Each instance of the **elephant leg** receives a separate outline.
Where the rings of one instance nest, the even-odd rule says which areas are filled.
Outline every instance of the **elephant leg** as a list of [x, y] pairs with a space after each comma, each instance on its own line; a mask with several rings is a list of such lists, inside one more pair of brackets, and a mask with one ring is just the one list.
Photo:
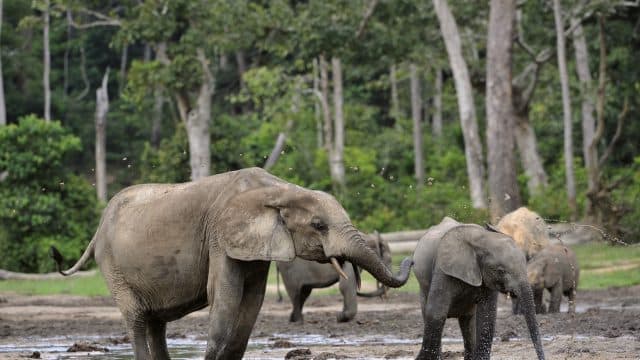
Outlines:
[[475, 308], [472, 314], [458, 317], [458, 321], [461, 331], [463, 337], [464, 345], [464, 360], [472, 360], [476, 345], [476, 321]]
[[536, 311], [537, 314], [542, 314], [546, 313], [546, 308], [543, 299], [544, 288], [538, 288], [540, 289], [535, 289], [533, 292]]
[[257, 261], [249, 263], [252, 272], [246, 276], [242, 300], [240, 306], [241, 311], [235, 335], [227, 351], [228, 357], [224, 358], [236, 358], [240, 359], [245, 352], [249, 338], [257, 317], [262, 305], [266, 288], [269, 262], [262, 262]]
[[445, 290], [445, 286], [433, 283], [429, 290], [429, 296], [424, 300], [424, 304], [422, 308], [424, 325], [424, 329], [422, 346], [416, 359], [424, 360], [433, 359], [440, 359], [441, 347], [441, 338], [444, 325], [448, 315], [451, 298], [448, 294], [450, 292]]
[[146, 322], [138, 312], [132, 312], [123, 313], [125, 321], [133, 347], [135, 360], [150, 360], [152, 359], [147, 340]]
[[520, 306], [519, 301], [517, 298], [513, 298], [512, 296], [511, 300], [512, 304], [512, 313], [516, 315], [520, 314], [524, 313], [523, 312]]
[[476, 310], [476, 348], [474, 352], [474, 359], [490, 359], [490, 355], [495, 328], [498, 293], [499, 292], [487, 289], [484, 294], [482, 294], [481, 299], [477, 305]]
[[151, 321], [147, 322], [146, 328], [151, 356], [154, 360], [156, 359], [161, 360], [170, 359], [169, 355], [166, 340], [166, 322], [158, 320], [159, 321]]
[[300, 288], [292, 289], [289, 293], [293, 308], [290, 317], [289, 322], [302, 322], [303, 320], [302, 310], [305, 302], [309, 296], [312, 290], [311, 286], [302, 285], [298, 287]]
[[569, 291], [568, 296], [568, 312], [572, 314], [575, 314], [576, 308], [576, 290], [575, 288], [571, 288]]
[[356, 316], [357, 310], [357, 287], [354, 267], [352, 264], [347, 262], [343, 268], [348, 278], [346, 279], [341, 277], [339, 283], [339, 288], [343, 298], [343, 311], [337, 315], [337, 322], [347, 322], [351, 320]]
[[560, 307], [562, 296], [562, 285], [560, 282], [550, 289], [551, 295], [549, 305], [549, 310], [548, 308], [549, 313], [556, 313], [560, 311]]
[[209, 317], [209, 330], [205, 360], [240, 359], [243, 354], [236, 354], [232, 356], [227, 352], [234, 338], [239, 322], [244, 289], [244, 268], [241, 262], [223, 255], [215, 259], [210, 259], [210, 272], [208, 288], [208, 294], [210, 306]]

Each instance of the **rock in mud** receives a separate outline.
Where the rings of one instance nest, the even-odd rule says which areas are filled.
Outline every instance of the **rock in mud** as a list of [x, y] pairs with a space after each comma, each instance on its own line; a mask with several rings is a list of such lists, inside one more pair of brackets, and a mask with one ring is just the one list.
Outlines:
[[387, 359], [405, 358], [409, 357], [412, 358], [414, 357], [414, 353], [412, 351], [406, 350], [396, 350], [385, 355], [384, 358]]
[[343, 355], [338, 355], [334, 353], [327, 352], [323, 352], [313, 357], [313, 360], [321, 360], [340, 359], [346, 359], [350, 358], [350, 357]]
[[40, 359], [41, 357], [41, 353], [37, 351], [35, 351], [30, 354], [21, 356], [19, 357], [34, 359]]
[[75, 343], [70, 347], [67, 350], [67, 352], [109, 352], [108, 348], [104, 347], [96, 346], [98, 345], [94, 344], [83, 342], [79, 342], [81, 343]]
[[312, 354], [309, 348], [302, 348], [300, 349], [295, 349], [290, 351], [285, 355], [285, 359], [289, 360], [311, 360], [312, 358], [311, 356]]
[[285, 340], [278, 340], [273, 343], [272, 348], [291, 348], [295, 347], [295, 345], [289, 341]]
[[510, 339], [519, 337], [518, 336], [518, 335], [515, 331], [511, 330], [507, 330], [500, 335], [500, 339], [502, 342], [506, 342], [510, 341]]

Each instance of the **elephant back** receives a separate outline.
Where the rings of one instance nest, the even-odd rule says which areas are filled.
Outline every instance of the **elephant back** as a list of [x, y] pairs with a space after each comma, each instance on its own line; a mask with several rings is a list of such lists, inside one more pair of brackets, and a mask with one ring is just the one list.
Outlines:
[[521, 207], [503, 217], [496, 226], [499, 231], [512, 237], [517, 245], [525, 254], [528, 260], [530, 259], [543, 249], [549, 246], [550, 242], [547, 229], [547, 225], [541, 216], [525, 207]]
[[457, 226], [461, 225], [461, 223], [449, 217], [445, 217], [440, 223], [429, 228], [425, 234], [419, 240], [413, 255], [414, 265], [413, 270], [418, 281], [429, 280], [431, 277], [438, 246], [443, 236], [450, 230]]

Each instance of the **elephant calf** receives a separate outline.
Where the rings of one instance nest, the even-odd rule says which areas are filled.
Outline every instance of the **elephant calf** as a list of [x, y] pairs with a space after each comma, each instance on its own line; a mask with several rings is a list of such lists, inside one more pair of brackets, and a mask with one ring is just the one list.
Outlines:
[[491, 231], [475, 224], [462, 224], [446, 216], [441, 223], [430, 228], [419, 241], [414, 253], [414, 271], [420, 287], [420, 296], [424, 325], [423, 343], [417, 359], [440, 359], [442, 330], [447, 318], [457, 318], [463, 336], [465, 352], [464, 359], [489, 359], [495, 326], [498, 292], [506, 293], [521, 299], [530, 336], [539, 359], [545, 359], [535, 315], [532, 291], [527, 281], [525, 256], [516, 245], [512, 238], [502, 233]]
[[[337, 322], [347, 322], [353, 319], [357, 312], [357, 296], [372, 297], [382, 295], [387, 288], [378, 283], [378, 289], [372, 293], [358, 293], [359, 281], [359, 269], [349, 262], [345, 262], [342, 267], [346, 277], [340, 276], [330, 264], [324, 264], [297, 258], [290, 262], [277, 262], [277, 267], [282, 276], [285, 287], [293, 307], [290, 317], [290, 322], [299, 322], [303, 320], [302, 311], [305, 302], [313, 289], [327, 287], [339, 282], [339, 288], [343, 298], [343, 309], [337, 316]], [[388, 245], [379, 235], [363, 236], [368, 246], [373, 250], [387, 267], [391, 267], [391, 253]]]
[[543, 300], [543, 293], [546, 288], [551, 294], [548, 311], [551, 313], [559, 312], [562, 296], [563, 294], [568, 297], [570, 313], [575, 313], [575, 298], [579, 277], [579, 268], [575, 254], [570, 248], [562, 245], [551, 245], [546, 247], [541, 251], [529, 262], [527, 270], [528, 274], [528, 279], [534, 293], [534, 299], [536, 306], [536, 312], [540, 313], [544, 313], [546, 309]]

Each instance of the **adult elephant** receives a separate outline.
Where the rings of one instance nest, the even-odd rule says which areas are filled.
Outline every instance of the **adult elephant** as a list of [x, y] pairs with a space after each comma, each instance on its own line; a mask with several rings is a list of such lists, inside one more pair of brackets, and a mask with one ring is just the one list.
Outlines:
[[524, 306], [526, 321], [532, 341], [539, 359], [545, 359], [536, 320], [532, 291], [527, 281], [526, 264], [524, 255], [509, 236], [472, 224], [462, 224], [446, 216], [439, 225], [431, 227], [419, 241], [414, 253], [414, 272], [419, 283], [421, 305], [424, 323], [423, 343], [417, 359], [440, 359], [442, 331], [446, 318], [457, 318], [463, 336], [465, 352], [464, 359], [489, 359], [495, 326], [498, 292], [506, 293], [521, 299]]
[[411, 265], [411, 259], [404, 260], [399, 274], [395, 276], [368, 247], [342, 207], [332, 196], [323, 192], [309, 190], [286, 182], [259, 168], [251, 168], [207, 177], [197, 181], [179, 184], [150, 184], [133, 186], [125, 189], [112, 198], [105, 209], [97, 231], [85, 252], [75, 265], [68, 271], [60, 271], [61, 254], [51, 248], [59, 270], [63, 275], [70, 275], [82, 267], [90, 257], [94, 257], [121, 312], [131, 337], [136, 359], [169, 359], [165, 335], [167, 323], [209, 305], [209, 330], [205, 359], [240, 359], [245, 351], [250, 334], [263, 301], [270, 261], [290, 261], [297, 257], [320, 262], [331, 262], [337, 266], [347, 260], [365, 269], [387, 286], [399, 287], [407, 281]]
[[[299, 322], [303, 320], [302, 309], [312, 290], [316, 288], [324, 288], [339, 282], [339, 289], [343, 299], [343, 310], [337, 314], [337, 322], [347, 322], [353, 319], [357, 312], [357, 296], [369, 297], [382, 296], [387, 288], [382, 284], [378, 283], [376, 291], [369, 293], [359, 293], [360, 279], [360, 269], [349, 262], [344, 262], [342, 269], [345, 275], [341, 276], [329, 265], [297, 258], [290, 262], [277, 262], [277, 268], [282, 277], [284, 285], [293, 307], [290, 316], [290, 322]], [[387, 267], [391, 267], [391, 253], [388, 244], [377, 234], [363, 235], [368, 247], [374, 251], [378, 257]]]

